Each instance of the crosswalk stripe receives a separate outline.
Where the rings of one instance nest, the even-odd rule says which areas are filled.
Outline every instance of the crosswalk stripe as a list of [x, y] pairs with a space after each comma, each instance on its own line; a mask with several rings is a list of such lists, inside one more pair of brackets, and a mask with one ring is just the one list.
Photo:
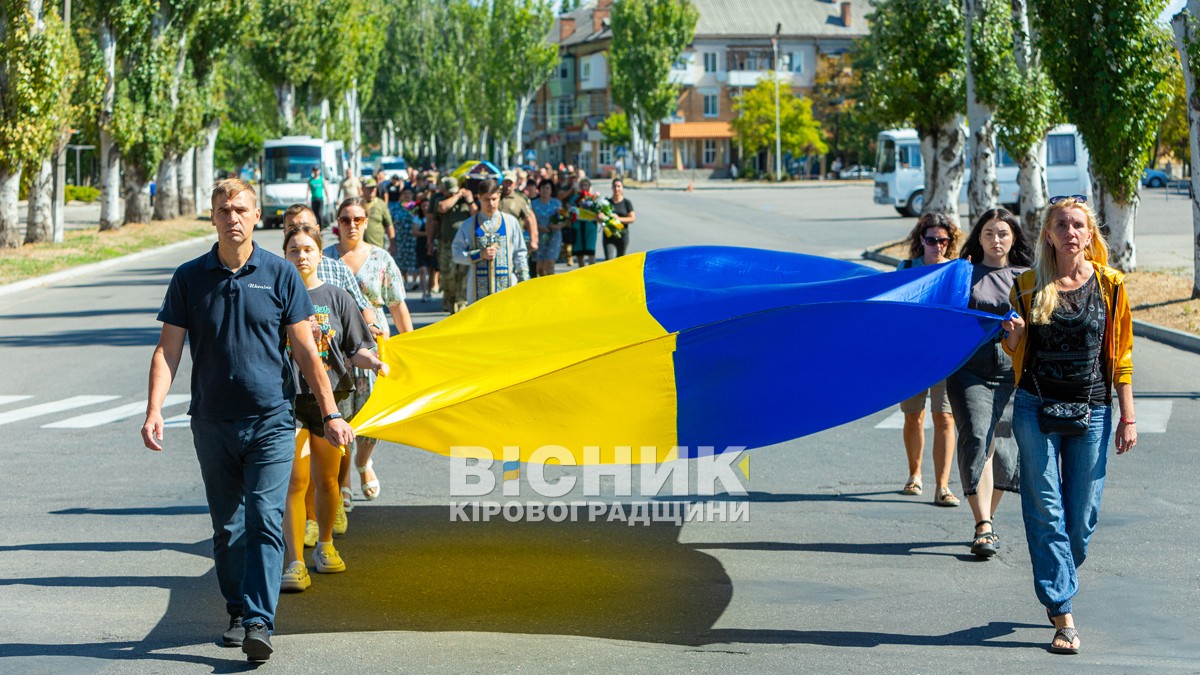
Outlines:
[[28, 399], [33, 397], [29, 395], [0, 395], [0, 405], [4, 405], [10, 403]]
[[190, 415], [186, 414], [175, 416], [164, 420], [164, 428], [173, 428], [190, 427]]
[[[90, 428], [132, 417], [144, 413], [146, 409], [146, 400], [106, 410], [90, 413], [43, 425], [42, 428]], [[163, 407], [173, 406], [190, 401], [190, 395], [177, 394], [166, 396]]]
[[120, 396], [110, 395], [86, 395], [72, 397], [56, 401], [20, 408], [6, 412], [0, 414], [0, 425], [40, 416], [46, 415], [105, 402], [120, 398]]
[[[1173, 408], [1173, 401], [1157, 399], [1140, 399], [1135, 397], [1135, 409], [1137, 417], [1137, 425], [1139, 433], [1166, 433], [1168, 424]], [[874, 426], [877, 429], [903, 429], [904, 415], [897, 410]], [[925, 414], [924, 419], [924, 429], [932, 429], [931, 415]]]

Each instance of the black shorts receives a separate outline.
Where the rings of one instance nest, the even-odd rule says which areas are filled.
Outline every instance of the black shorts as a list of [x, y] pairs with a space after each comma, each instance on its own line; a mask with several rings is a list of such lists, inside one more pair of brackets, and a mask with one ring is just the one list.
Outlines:
[[[313, 435], [324, 438], [324, 426], [322, 413], [313, 394], [298, 394], [295, 401], [294, 414], [297, 427], [307, 430]], [[334, 395], [338, 410], [347, 422], [357, 413], [353, 402], [352, 391], [336, 391]]]

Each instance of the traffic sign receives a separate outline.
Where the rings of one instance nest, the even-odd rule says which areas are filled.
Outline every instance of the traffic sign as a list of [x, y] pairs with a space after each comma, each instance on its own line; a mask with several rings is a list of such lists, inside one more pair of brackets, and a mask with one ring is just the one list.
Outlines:
[[622, 145], [623, 146], [617, 146], [615, 150], [615, 156], [619, 158], [623, 158], [627, 156], [627, 151], [626, 147]]
[[535, 162], [537, 158], [537, 154], [536, 150], [531, 148], [525, 151], [524, 156], [527, 162]]

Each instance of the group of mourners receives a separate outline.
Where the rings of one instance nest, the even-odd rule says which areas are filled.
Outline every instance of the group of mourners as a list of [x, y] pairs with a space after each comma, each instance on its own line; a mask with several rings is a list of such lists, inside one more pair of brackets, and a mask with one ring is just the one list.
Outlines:
[[[1051, 197], [1032, 247], [1017, 218], [1006, 209], [990, 209], [978, 218], [960, 250], [961, 231], [951, 219], [935, 212], [922, 215], [909, 238], [911, 257], [899, 265], [903, 269], [946, 263], [956, 257], [967, 258], [973, 267], [969, 308], [1006, 317], [1001, 335], [979, 348], [957, 372], [901, 404], [909, 474], [903, 494], [921, 495], [925, 401], [929, 398], [934, 430], [935, 505], [959, 506], [949, 484], [956, 437], [960, 480], [975, 522], [970, 551], [981, 559], [995, 555], [1002, 541], [992, 520], [1004, 492], [1019, 492], [1036, 593], [1055, 629], [1050, 652], [1078, 654], [1080, 641], [1073, 617], [1072, 599], [1078, 589], [1078, 572], [1097, 524], [1110, 440], [1114, 435], [1117, 454], [1128, 452], [1137, 442], [1132, 389], [1132, 322], [1122, 273], [1107, 266], [1108, 248], [1085, 195]], [[1119, 410], [1114, 421], [1112, 406], [1114, 390]]]
[[[419, 171], [411, 168], [404, 172], [360, 181], [349, 173], [339, 189], [343, 195], [362, 196], [369, 218], [365, 241], [392, 254], [407, 291], [421, 290], [423, 302], [440, 292], [442, 310], [452, 314], [493, 292], [530, 278], [554, 274], [556, 264], [581, 267], [595, 263], [598, 242], [608, 260], [625, 254], [629, 244], [629, 228], [637, 218], [620, 177], [613, 178], [611, 197], [598, 196], [584, 170], [564, 165], [556, 171], [548, 164], [535, 170], [516, 168], [497, 176], [461, 179], [432, 170]], [[459, 255], [454, 251], [463, 223], [469, 223]], [[612, 213], [597, 214], [591, 207], [599, 202], [608, 205]], [[605, 227], [597, 220], [610, 217], [617, 227]], [[482, 256], [473, 259], [468, 252], [478, 249]], [[321, 206], [314, 198], [314, 211]]]
[[[279, 591], [303, 591], [312, 584], [302, 551], [311, 546], [314, 570], [328, 575], [348, 569], [332, 540], [347, 531], [354, 502], [350, 478], [357, 472], [363, 498], [377, 499], [382, 486], [373, 468], [374, 439], [357, 438], [347, 422], [365, 403], [377, 377], [389, 374], [374, 347], [392, 331], [411, 332], [404, 263], [437, 254], [462, 270], [463, 289], [452, 288], [446, 266], [439, 270], [451, 311], [520, 282], [534, 269], [550, 275], [568, 226], [577, 234], [572, 252], [579, 265], [591, 264], [596, 232], [562, 217], [562, 198], [591, 194], [586, 180], [564, 170], [559, 176], [514, 174], [478, 181], [470, 191], [444, 176], [433, 193], [426, 175], [381, 203], [372, 193], [347, 197], [336, 207], [335, 239], [327, 241], [316, 211], [303, 203], [285, 211], [283, 258], [262, 251], [252, 239], [260, 214], [254, 189], [238, 179], [223, 180], [214, 188], [212, 218], [219, 240], [208, 253], [177, 268], [158, 316], [163, 330], [152, 360], [148, 409], [142, 435], [147, 448], [163, 449], [162, 405], [180, 362], [186, 338], [192, 356], [190, 422], [212, 520], [217, 577], [230, 619], [223, 644], [241, 647], [252, 662], [268, 659]], [[924, 399], [932, 394], [935, 419], [936, 504], [958, 505], [949, 487], [949, 466], [956, 434], [961, 482], [976, 521], [970, 550], [979, 557], [995, 556], [1001, 541], [992, 519], [1004, 491], [1020, 492], [1037, 596], [1055, 630], [1051, 651], [1076, 654], [1081, 646], [1071, 611], [1078, 573], [1096, 525], [1110, 439], [1115, 430], [1117, 454], [1128, 452], [1137, 442], [1132, 390], [1132, 331], [1122, 274], [1106, 266], [1107, 247], [1084, 195], [1052, 198], [1032, 248], [1013, 214], [998, 208], [980, 216], [960, 252], [973, 266], [970, 308], [1003, 316], [1003, 335], [980, 348], [957, 373], [903, 404], [910, 475], [903, 492], [921, 495]], [[912, 231], [910, 268], [946, 263], [959, 254], [960, 228], [943, 215], [925, 214]], [[613, 181], [613, 210], [627, 226], [635, 215], [618, 179]], [[409, 243], [416, 256], [398, 263], [396, 251]], [[511, 205], [513, 197], [533, 188], [538, 197]], [[397, 221], [414, 236], [406, 244], [397, 234]], [[391, 217], [393, 203], [412, 218]], [[1120, 412], [1114, 420], [1111, 402], [1115, 391]], [[439, 283], [433, 269], [423, 283]]]

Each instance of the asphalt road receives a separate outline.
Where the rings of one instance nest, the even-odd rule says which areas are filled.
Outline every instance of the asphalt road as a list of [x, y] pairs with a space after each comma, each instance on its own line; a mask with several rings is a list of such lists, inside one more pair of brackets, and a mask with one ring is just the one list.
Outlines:
[[[1142, 340], [1134, 348], [1141, 443], [1130, 455], [1112, 458], [1100, 522], [1075, 605], [1084, 648], [1080, 657], [1051, 656], [1044, 650], [1052, 634], [1034, 597], [1017, 498], [1005, 499], [997, 516], [1001, 555], [976, 563], [966, 549], [972, 526], [969, 508], [936, 509], [928, 499], [899, 495], [906, 471], [894, 408], [816, 435], [751, 453], [748, 522], [684, 524], [449, 522], [449, 470], [446, 458], [385, 442], [375, 456], [384, 492], [376, 503], [360, 502], [339, 545], [350, 569], [345, 575], [315, 575], [312, 589], [281, 601], [275, 657], [264, 667], [284, 672], [942, 672], [992, 669], [1198, 672], [1200, 661], [1200, 574], [1194, 540], [1200, 427], [1200, 357]], [[139, 442], [148, 361], [159, 330], [154, 318], [173, 267], [207, 248], [199, 243], [114, 271], [0, 298], [0, 427], [9, 441], [0, 458], [0, 514], [0, 672], [234, 672], [248, 669], [240, 653], [214, 644], [226, 621], [211, 565], [208, 518], [189, 430], [181, 418], [168, 429], [164, 454], [151, 454]], [[869, 185], [685, 192], [630, 191], [638, 212], [633, 249], [719, 242], [854, 258], [864, 246], [904, 236], [914, 221], [871, 203]], [[1164, 214], [1145, 230], [1167, 242], [1191, 242], [1185, 201], [1163, 201]], [[435, 303], [410, 303], [418, 325], [439, 319]], [[171, 393], [187, 395], [187, 358]], [[260, 244], [277, 251], [279, 232], [259, 232]], [[166, 409], [168, 418], [183, 416], [185, 402]]]

